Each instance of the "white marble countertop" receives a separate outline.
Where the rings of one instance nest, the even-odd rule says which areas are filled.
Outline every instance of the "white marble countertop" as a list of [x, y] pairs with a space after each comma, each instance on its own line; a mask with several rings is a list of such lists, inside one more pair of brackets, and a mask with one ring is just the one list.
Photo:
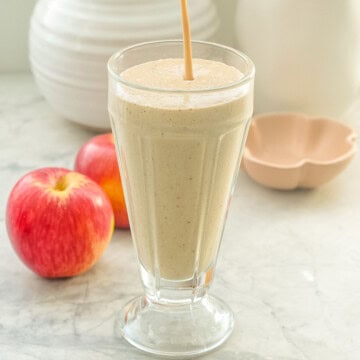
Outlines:
[[[218, 350], [203, 357], [204, 359], [243, 360], [360, 360], [360, 161], [358, 155], [346, 171], [330, 183], [314, 191], [279, 192], [266, 189], [257, 185], [241, 172], [239, 179], [239, 185], [232, 202], [212, 293], [219, 295], [230, 304], [236, 315], [236, 327], [230, 339]], [[119, 335], [114, 325], [117, 312], [129, 299], [142, 292], [129, 232], [117, 230], [108, 249], [94, 268], [84, 275], [70, 279], [50, 281], [37, 277], [22, 264], [12, 249], [6, 233], [4, 215], [7, 198], [12, 187], [20, 176], [33, 169], [45, 166], [59, 166], [71, 168], [78, 149], [93, 133], [58, 117], [39, 94], [30, 74], [2, 74], [0, 78], [0, 354], [1, 360], [61, 360], [65, 359], [90, 360], [124, 359], [141, 360], [151, 358], [128, 345]], [[345, 120], [359, 132], [360, 126], [360, 111], [354, 111]]]

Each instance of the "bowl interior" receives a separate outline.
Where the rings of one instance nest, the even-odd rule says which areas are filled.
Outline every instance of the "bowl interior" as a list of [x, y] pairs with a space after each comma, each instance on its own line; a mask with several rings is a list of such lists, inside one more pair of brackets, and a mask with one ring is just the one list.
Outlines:
[[310, 160], [317, 163], [325, 163], [333, 161], [352, 150], [353, 145], [349, 138], [353, 132], [349, 127], [330, 119], [324, 118], [310, 118], [301, 114], [275, 114], [271, 115], [255, 117], [250, 128], [246, 146], [248, 155], [263, 162], [266, 162], [283, 166], [292, 166], [305, 160]]

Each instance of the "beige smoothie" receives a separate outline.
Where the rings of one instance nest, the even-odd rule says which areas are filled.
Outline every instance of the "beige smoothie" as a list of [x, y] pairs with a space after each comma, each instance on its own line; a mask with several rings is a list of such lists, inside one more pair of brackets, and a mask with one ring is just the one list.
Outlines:
[[[132, 233], [139, 259], [144, 270], [153, 275], [168, 280], [186, 280], [213, 269], [216, 259], [228, 206], [224, 199], [229, 199], [239, 164], [242, 147], [252, 110], [252, 91], [244, 91], [244, 87], [229, 87], [230, 84], [237, 83], [244, 75], [234, 67], [211, 60], [193, 59], [194, 81], [183, 80], [183, 59], [163, 59], [136, 65], [123, 72], [120, 77], [132, 87], [120, 86], [109, 108], [114, 133], [117, 142], [123, 181], [127, 183], [126, 197], [128, 209], [130, 213]], [[215, 88], [219, 88], [217, 92], [208, 91]], [[151, 92], [145, 88], [158, 89]]]

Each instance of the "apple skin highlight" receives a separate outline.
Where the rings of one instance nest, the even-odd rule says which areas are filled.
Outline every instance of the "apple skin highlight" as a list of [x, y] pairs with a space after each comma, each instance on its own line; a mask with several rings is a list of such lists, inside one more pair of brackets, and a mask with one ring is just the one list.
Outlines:
[[42, 277], [55, 278], [68, 277], [78, 275], [90, 269], [103, 253], [110, 241], [114, 230], [114, 217], [111, 204], [103, 190], [94, 182], [84, 175], [61, 168], [43, 168], [31, 172], [22, 177], [15, 185], [11, 192], [7, 203], [6, 216], [7, 231], [13, 247], [20, 258], [30, 269]]

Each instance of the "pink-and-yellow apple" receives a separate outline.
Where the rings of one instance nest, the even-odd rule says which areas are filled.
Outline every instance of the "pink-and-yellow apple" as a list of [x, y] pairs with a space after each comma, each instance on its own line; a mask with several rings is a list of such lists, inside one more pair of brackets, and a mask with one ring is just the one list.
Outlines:
[[113, 136], [111, 133], [106, 133], [92, 138], [81, 147], [75, 159], [75, 170], [89, 177], [100, 185], [110, 199], [113, 209], [115, 217], [115, 226], [121, 228], [129, 228], [129, 222], [128, 217], [121, 180], [116, 154]]
[[43, 168], [32, 171], [21, 178], [15, 185], [11, 192], [7, 202], [6, 217], [7, 231], [13, 247], [20, 258], [28, 267], [40, 276], [52, 278], [74, 276], [84, 272], [93, 266], [102, 254], [110, 241], [114, 228], [114, 217], [110, 201], [98, 184], [82, 174], [61, 168]]

